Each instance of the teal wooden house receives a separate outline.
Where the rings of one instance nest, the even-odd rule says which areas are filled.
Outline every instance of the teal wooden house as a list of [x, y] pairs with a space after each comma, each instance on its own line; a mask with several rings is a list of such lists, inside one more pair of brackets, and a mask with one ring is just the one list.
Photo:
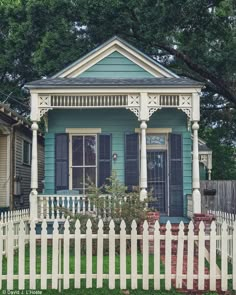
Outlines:
[[[39, 200], [57, 196], [63, 192], [69, 196], [71, 191], [85, 198], [88, 178], [100, 187], [114, 170], [119, 179], [123, 183], [131, 190], [135, 187], [140, 187], [140, 198], [144, 199], [150, 189], [156, 201], [155, 205], [163, 215], [172, 216], [185, 216], [187, 211], [187, 195], [192, 195], [193, 212], [198, 214], [201, 210], [201, 198], [199, 190], [199, 178], [198, 123], [200, 116], [199, 96], [201, 91], [202, 83], [186, 78], [180, 77], [157, 62], [119, 38], [115, 37], [102, 45], [53, 76], [53, 77], [32, 82], [27, 85], [31, 94], [31, 115], [33, 135], [32, 147], [31, 212], [33, 217], [37, 216]], [[47, 131], [45, 135], [45, 192], [43, 196], [38, 194], [37, 157], [37, 136], [38, 122], [42, 116], [47, 123]]]

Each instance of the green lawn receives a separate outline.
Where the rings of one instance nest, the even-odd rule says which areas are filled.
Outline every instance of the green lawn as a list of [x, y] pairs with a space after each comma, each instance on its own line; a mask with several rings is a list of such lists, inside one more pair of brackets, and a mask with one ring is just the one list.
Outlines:
[[[116, 290], [108, 290], [108, 280], [104, 280], [104, 287], [102, 290], [96, 289], [96, 280], [93, 280], [93, 289], [85, 289], [85, 279], [81, 279], [81, 290], [73, 290], [74, 282], [71, 278], [70, 283], [71, 291], [63, 291], [62, 295], [63, 294], [118, 294], [123, 294], [119, 287], [119, 280], [116, 280]], [[155, 294], [158, 293], [153, 291], [153, 280], [149, 280], [150, 291], [142, 291], [142, 281], [138, 279], [138, 290], [129, 290], [130, 294]], [[37, 245], [36, 250], [36, 273], [40, 275], [41, 253], [41, 247]], [[49, 245], [47, 251], [48, 255], [47, 264], [47, 268], [48, 274], [52, 274], [52, 247]], [[108, 275], [109, 271], [109, 256], [105, 255], [103, 261], [103, 273]], [[26, 244], [25, 263], [25, 273], [29, 275], [29, 248]], [[71, 247], [70, 252], [70, 273], [74, 274], [74, 249], [75, 248]], [[137, 257], [138, 274], [142, 274], [142, 254], [139, 253]], [[81, 259], [81, 273], [86, 273], [86, 256], [82, 254]], [[120, 273], [120, 259], [119, 255], [116, 255], [115, 260], [115, 273], [118, 274]], [[127, 254], [126, 263], [127, 274], [131, 274], [131, 256]], [[153, 274], [154, 270], [153, 255], [149, 255], [149, 273]], [[16, 251], [14, 258], [14, 274], [18, 274], [18, 254]], [[93, 273], [96, 273], [97, 263], [97, 257], [92, 255], [93, 269]], [[5, 257], [3, 260], [3, 274], [7, 274], [7, 260]], [[58, 291], [46, 290], [43, 294], [58, 294]], [[29, 290], [29, 281], [25, 279], [25, 288]], [[16, 280], [14, 283], [14, 287], [17, 291], [18, 288], [18, 284]], [[161, 280], [161, 289], [164, 290], [164, 280]], [[37, 280], [37, 289], [40, 289], [40, 282], [41, 281]], [[130, 289], [130, 280], [127, 280], [127, 288]], [[3, 290], [6, 289], [6, 283], [7, 282], [3, 281]], [[164, 274], [164, 267], [162, 264], [160, 270]], [[165, 292], [160, 294], [176, 294], [172, 292]], [[49, 290], [51, 285], [51, 280], [48, 280]], [[61, 268], [63, 273], [63, 263]], [[63, 255], [62, 260], [63, 262]]]

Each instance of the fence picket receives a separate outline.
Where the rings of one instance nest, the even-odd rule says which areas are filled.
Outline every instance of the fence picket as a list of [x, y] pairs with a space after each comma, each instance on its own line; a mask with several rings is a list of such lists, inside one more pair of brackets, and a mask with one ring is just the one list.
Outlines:
[[79, 219], [77, 219], [75, 225], [75, 247], [74, 252], [75, 250], [75, 277], [74, 284], [75, 288], [80, 288], [81, 276], [81, 231], [80, 229], [81, 225]]
[[149, 286], [149, 280], [148, 276], [149, 272], [149, 237], [148, 226], [148, 222], [145, 220], [143, 224], [143, 280], [142, 285], [144, 290], [148, 290]]
[[131, 289], [137, 289], [137, 224], [135, 220], [133, 220], [131, 226]]
[[171, 225], [170, 221], [167, 221], [166, 225], [165, 242], [165, 288], [166, 290], [170, 290], [171, 288], [171, 268], [172, 250], [172, 238], [171, 229]]
[[7, 288], [8, 290], [12, 290], [13, 288], [13, 278], [14, 260], [14, 252], [13, 248], [14, 242], [14, 232], [13, 223], [11, 219], [8, 223], [7, 228]]
[[227, 281], [228, 269], [227, 250], [228, 234], [227, 229], [227, 225], [225, 221], [224, 221], [222, 225], [221, 240], [221, 287], [222, 291], [226, 291], [227, 289], [228, 282]]
[[127, 273], [126, 266], [126, 225], [123, 219], [120, 226], [120, 288], [122, 289], [126, 289], [126, 271]]
[[198, 289], [200, 290], [204, 290], [205, 274], [205, 237], [205, 233], [204, 231], [205, 227], [203, 221], [201, 221], [199, 227], [198, 240], [199, 238], [198, 245]]
[[64, 277], [63, 282], [63, 287], [64, 289], [68, 289], [69, 287], [69, 262], [70, 244], [70, 235], [69, 226], [70, 228], [69, 222], [67, 219], [64, 224], [64, 242], [63, 253], [64, 258], [63, 269], [64, 267], [63, 274]]
[[232, 260], [233, 258], [232, 263], [232, 276], [233, 290], [236, 290], [236, 221], [234, 221], [233, 230], [233, 238], [232, 236], [233, 243], [232, 241], [233, 246], [232, 251], [233, 249]]
[[187, 247], [187, 289], [191, 290], [192, 288], [193, 290], [193, 268], [194, 250], [194, 226], [192, 221], [191, 220], [188, 226], [188, 230]]
[[102, 219], [100, 219], [98, 225], [98, 230], [97, 247], [97, 288], [102, 288], [103, 286], [103, 223]]
[[[184, 224], [180, 222], [178, 236], [173, 236], [170, 222], [167, 222], [165, 236], [160, 235], [160, 226], [157, 220], [154, 226], [154, 234], [149, 236], [148, 223], [144, 222], [142, 235], [137, 235], [137, 225], [135, 221], [132, 222], [130, 236], [126, 231], [126, 225], [123, 220], [120, 225], [120, 234], [115, 235], [115, 226], [112, 220], [109, 225], [109, 233], [104, 234], [103, 221], [99, 221], [97, 233], [93, 234], [91, 221], [88, 219], [86, 233], [81, 235], [80, 223], [77, 219], [75, 226], [75, 233], [70, 232], [68, 219], [64, 224], [64, 233], [60, 235], [58, 221], [54, 221], [52, 234], [47, 232], [47, 219], [42, 220], [41, 234], [36, 234], [35, 221], [31, 221], [29, 230], [27, 223], [28, 211], [23, 210], [1, 214], [0, 229], [0, 289], [6, 280], [8, 290], [13, 289], [16, 280], [21, 291], [25, 288], [25, 281], [29, 280], [31, 289], [36, 289], [36, 278], [40, 279], [41, 289], [46, 289], [48, 285], [48, 279], [52, 280], [52, 288], [57, 289], [62, 283], [58, 284], [59, 278], [64, 282], [63, 286], [64, 290], [70, 287], [70, 279], [74, 278], [74, 288], [81, 288], [81, 278], [86, 278], [86, 288], [92, 288], [92, 278], [96, 278], [97, 288], [103, 288], [103, 279], [108, 279], [109, 289], [115, 289], [116, 278], [120, 278], [120, 289], [127, 289], [127, 279], [131, 278], [131, 288], [135, 290], [138, 286], [138, 278], [144, 289], [149, 289], [149, 281], [152, 277], [155, 291], [160, 289], [160, 251], [161, 241], [165, 240], [165, 289], [170, 290], [172, 279], [175, 279], [177, 288], [183, 288], [183, 279], [187, 281], [187, 290], [193, 290], [194, 275], [198, 276], [198, 291], [205, 289], [205, 281], [209, 279], [209, 290], [216, 291], [218, 275], [221, 274], [221, 288], [223, 292], [228, 290], [228, 280], [232, 279], [232, 288], [236, 290], [236, 222], [233, 215], [220, 212], [215, 213], [218, 217], [217, 222], [212, 222], [210, 234], [206, 234], [204, 223], [200, 222], [198, 234], [194, 235], [194, 226], [191, 221], [188, 226], [188, 236], [184, 232]], [[103, 273], [103, 250], [104, 238], [109, 240], [109, 275]], [[86, 243], [86, 273], [81, 275], [81, 244], [83, 238]], [[52, 239], [52, 274], [47, 273], [48, 262], [47, 239]], [[119, 275], [115, 273], [116, 262], [115, 252], [116, 240], [120, 240], [120, 271]], [[93, 246], [93, 239], [97, 240], [97, 272], [93, 274], [92, 262]], [[74, 240], [74, 256], [75, 266], [74, 275], [70, 273], [70, 239]], [[41, 242], [40, 274], [36, 274], [36, 241]], [[130, 239], [131, 245], [131, 276], [127, 275], [127, 253], [126, 244]], [[172, 243], [177, 244], [177, 257], [176, 272], [172, 272]], [[29, 275], [25, 273], [25, 266], [26, 252], [25, 245], [29, 241], [30, 269]], [[138, 240], [142, 245], [142, 274], [138, 272], [138, 256], [137, 250]], [[154, 250], [154, 275], [149, 273], [149, 252], [152, 245]], [[59, 239], [63, 241], [63, 273], [59, 268]], [[14, 274], [14, 247], [18, 247], [18, 275]], [[198, 247], [198, 272], [194, 274], [194, 246]], [[183, 275], [183, 266], [185, 243], [187, 244], [187, 272], [185, 278], [185, 269]], [[221, 272], [218, 272], [216, 261], [216, 251], [221, 251]], [[205, 255], [210, 264], [209, 275], [205, 273]], [[6, 268], [6, 277], [2, 273], [4, 265], [3, 257], [7, 253]], [[228, 264], [229, 258], [232, 263], [232, 275], [228, 273]]]
[[42, 223], [41, 230], [41, 289], [47, 289], [47, 223], [45, 219], [44, 219]]
[[0, 291], [2, 288], [2, 268], [3, 252], [2, 254], [3, 250], [3, 234], [2, 223], [0, 220]]
[[59, 243], [58, 244], [59, 239], [59, 235], [58, 226], [59, 228], [58, 222], [59, 221], [55, 220], [53, 226], [53, 240], [52, 251], [53, 249], [52, 256], [52, 289], [57, 289], [58, 287], [58, 275], [59, 267], [58, 263], [59, 259], [58, 255], [59, 255], [58, 251]]
[[19, 230], [19, 238], [18, 236], [19, 241], [18, 260], [18, 267], [19, 283], [18, 288], [21, 290], [23, 290], [25, 286], [25, 227], [24, 222], [25, 221], [21, 220]]
[[30, 224], [30, 289], [36, 289], [36, 235], [35, 222], [33, 219]]
[[216, 224], [214, 220], [211, 224], [210, 241], [210, 289], [211, 291], [215, 291], [216, 289]]
[[111, 220], [109, 226], [109, 289], [114, 289], [115, 287], [115, 225], [113, 220]]
[[90, 218], [87, 222], [86, 227], [87, 227], [86, 234], [86, 288], [92, 288], [92, 224]]
[[160, 290], [160, 226], [158, 221], [156, 221], [154, 227], [154, 290]]
[[176, 288], [182, 288], [182, 282], [183, 264], [183, 260], [184, 242], [184, 223], [181, 221], [179, 225], [178, 239], [177, 252], [177, 257], [176, 274]]

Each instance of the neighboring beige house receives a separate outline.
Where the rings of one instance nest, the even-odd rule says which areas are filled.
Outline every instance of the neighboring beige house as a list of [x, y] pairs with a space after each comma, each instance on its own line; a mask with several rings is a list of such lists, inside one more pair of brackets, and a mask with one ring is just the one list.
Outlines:
[[[30, 126], [30, 122], [4, 104], [0, 103], [0, 212], [9, 209], [29, 208], [29, 202], [31, 171], [31, 155], [32, 133]], [[42, 181], [44, 176], [44, 137], [39, 132], [38, 137], [38, 154], [39, 156], [38, 161], [39, 189], [42, 193], [43, 185]]]

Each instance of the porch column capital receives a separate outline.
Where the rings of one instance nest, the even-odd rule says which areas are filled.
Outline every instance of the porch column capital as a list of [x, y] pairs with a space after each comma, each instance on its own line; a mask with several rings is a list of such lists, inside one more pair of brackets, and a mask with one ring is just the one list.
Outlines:
[[147, 196], [147, 159], [146, 140], [146, 134], [147, 124], [145, 120], [142, 120], [140, 125], [141, 133], [141, 164], [140, 183], [140, 189], [141, 187], [140, 196], [140, 200], [143, 201]]
[[198, 142], [198, 132], [199, 126], [198, 121], [195, 121], [194, 119], [192, 127], [193, 131], [193, 152], [192, 171], [192, 185], [193, 193], [192, 191], [193, 201], [193, 213], [201, 213], [201, 203], [200, 184], [199, 161]]
[[32, 218], [35, 219], [37, 218], [37, 200], [38, 176], [38, 163], [37, 144], [37, 137], [38, 125], [37, 121], [33, 121], [31, 128], [32, 130], [32, 153], [31, 172], [31, 188], [32, 190], [30, 196], [30, 213]]

